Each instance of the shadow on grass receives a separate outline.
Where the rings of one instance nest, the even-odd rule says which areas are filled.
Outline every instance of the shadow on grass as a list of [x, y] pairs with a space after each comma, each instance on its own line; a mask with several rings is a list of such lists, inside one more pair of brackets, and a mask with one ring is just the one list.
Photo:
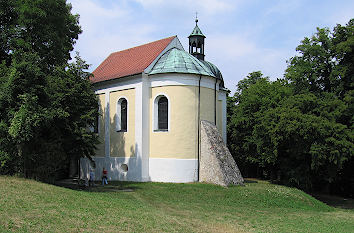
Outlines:
[[259, 182], [255, 179], [250, 178], [248, 179], [244, 179], [244, 183], [257, 183]]
[[139, 184], [136, 182], [114, 181], [110, 181], [107, 185], [102, 185], [102, 181], [96, 181], [93, 186], [87, 186], [82, 183], [83, 184], [80, 184], [76, 181], [69, 179], [65, 180], [57, 181], [54, 185], [78, 191], [95, 192], [133, 192], [138, 189], [142, 189], [135, 184]]
[[309, 195], [311, 195], [318, 200], [325, 203], [326, 204], [333, 207], [345, 209], [354, 209], [354, 199], [349, 198], [345, 198], [337, 196], [324, 194], [318, 193], [313, 193]]
[[133, 185], [137, 183], [133, 182], [129, 182], [115, 181], [111, 181], [106, 185], [102, 185], [102, 183], [100, 182], [95, 182], [94, 186], [89, 187], [85, 187], [85, 189], [83, 190], [90, 192], [133, 192], [138, 189], [140, 189], [142, 188], [135, 185]]
[[[306, 193], [308, 194], [320, 201], [332, 207], [344, 209], [349, 209], [354, 210], [354, 199], [352, 198], [348, 198], [332, 195], [325, 194], [321, 193]], [[263, 180], [258, 178], [251, 178], [247, 177], [249, 178], [244, 178], [244, 183], [257, 183], [268, 182], [274, 184], [283, 185], [276, 182], [267, 180]]]

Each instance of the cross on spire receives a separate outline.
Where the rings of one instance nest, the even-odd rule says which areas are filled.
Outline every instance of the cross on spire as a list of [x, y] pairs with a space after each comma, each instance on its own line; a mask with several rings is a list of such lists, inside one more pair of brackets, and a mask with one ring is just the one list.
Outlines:
[[195, 20], [197, 26], [198, 21], [197, 14], [198, 16], [198, 12], [196, 12], [196, 19]]

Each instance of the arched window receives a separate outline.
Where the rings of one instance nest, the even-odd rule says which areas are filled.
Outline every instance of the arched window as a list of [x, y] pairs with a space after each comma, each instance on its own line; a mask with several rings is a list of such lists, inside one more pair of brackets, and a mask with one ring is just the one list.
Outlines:
[[168, 102], [167, 98], [163, 96], [164, 97], [160, 97], [158, 101], [158, 130], [168, 130]]
[[127, 123], [128, 103], [126, 99], [124, 98], [120, 98], [117, 105], [117, 131], [126, 132], [127, 132]]
[[169, 100], [167, 96], [163, 95], [159, 95], [155, 98], [154, 103], [154, 117], [153, 119], [154, 131], [168, 131], [169, 129]]

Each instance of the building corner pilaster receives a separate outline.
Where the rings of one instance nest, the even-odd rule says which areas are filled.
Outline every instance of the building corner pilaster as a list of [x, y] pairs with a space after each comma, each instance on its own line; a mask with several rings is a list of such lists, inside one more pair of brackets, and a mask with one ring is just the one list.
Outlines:
[[105, 95], [105, 131], [104, 130], [105, 136], [105, 157], [110, 157], [110, 92], [106, 90]]
[[150, 179], [149, 173], [149, 169], [150, 139], [150, 99], [151, 93], [150, 82], [149, 78], [147, 74], [143, 72], [142, 75], [142, 144], [143, 148], [142, 153], [142, 177], [143, 181], [149, 181]]
[[137, 84], [136, 91], [136, 115], [135, 122], [136, 128], [135, 126], [136, 133], [135, 131], [136, 143], [136, 155], [138, 163], [137, 169], [139, 170], [139, 174], [141, 181], [150, 181], [149, 170], [149, 137], [150, 109], [150, 82], [147, 74], [142, 73], [141, 78], [141, 83]]

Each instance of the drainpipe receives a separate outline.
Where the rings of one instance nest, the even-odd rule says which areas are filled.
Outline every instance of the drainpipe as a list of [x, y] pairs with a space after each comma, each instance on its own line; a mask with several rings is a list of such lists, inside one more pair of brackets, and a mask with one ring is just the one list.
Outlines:
[[217, 78], [215, 78], [215, 82], [214, 97], [214, 122], [216, 127], [216, 112], [217, 114], [216, 109], [216, 92], [217, 82]]
[[202, 76], [200, 75], [199, 79], [198, 92], [198, 139], [197, 146], [198, 144], [197, 148], [198, 154], [197, 152], [198, 156], [198, 166], [197, 179], [198, 183], [200, 179], [200, 173], [199, 175], [200, 171], [200, 98], [201, 84], [201, 80]]

